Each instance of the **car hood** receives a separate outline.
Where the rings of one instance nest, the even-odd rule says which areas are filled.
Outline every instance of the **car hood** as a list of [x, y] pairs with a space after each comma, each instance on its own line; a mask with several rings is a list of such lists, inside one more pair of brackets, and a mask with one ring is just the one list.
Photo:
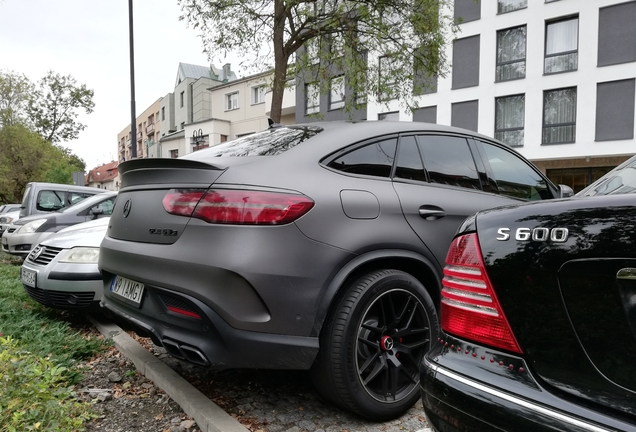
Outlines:
[[42, 244], [48, 246], [66, 249], [74, 247], [99, 247], [108, 227], [109, 218], [101, 218], [96, 220], [72, 226], [48, 237]]

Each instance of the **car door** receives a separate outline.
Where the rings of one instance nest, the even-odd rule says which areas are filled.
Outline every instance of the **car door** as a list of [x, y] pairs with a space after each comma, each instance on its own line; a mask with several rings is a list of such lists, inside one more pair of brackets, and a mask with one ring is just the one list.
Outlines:
[[400, 137], [393, 178], [393, 185], [401, 203], [403, 214], [410, 226], [443, 266], [449, 246], [460, 224], [470, 215], [478, 211], [511, 203], [513, 199], [487, 191], [490, 185], [483, 175], [483, 165], [479, 156], [465, 137], [445, 135], [423, 135], [408, 135]]

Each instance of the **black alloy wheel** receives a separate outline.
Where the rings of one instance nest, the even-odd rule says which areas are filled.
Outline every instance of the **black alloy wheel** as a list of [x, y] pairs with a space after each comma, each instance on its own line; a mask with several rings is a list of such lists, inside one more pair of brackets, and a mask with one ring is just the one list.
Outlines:
[[419, 364], [439, 332], [438, 318], [433, 302], [420, 281], [405, 272], [394, 270], [382, 270], [365, 275], [352, 285], [328, 318], [322, 331], [320, 352], [312, 370], [315, 385], [321, 393], [343, 407], [371, 420], [386, 420], [398, 417], [411, 407], [419, 397]]

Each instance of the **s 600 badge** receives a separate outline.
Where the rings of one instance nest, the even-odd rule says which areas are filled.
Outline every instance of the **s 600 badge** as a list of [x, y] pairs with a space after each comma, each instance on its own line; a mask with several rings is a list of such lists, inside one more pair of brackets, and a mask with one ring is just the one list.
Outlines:
[[[533, 229], [521, 227], [515, 231], [515, 240], [520, 241], [540, 241], [538, 242], [550, 241], [560, 243], [567, 241], [569, 232], [567, 228], [553, 228], [551, 229], [543, 227], [538, 227]], [[497, 241], [507, 241], [510, 237], [510, 228], [499, 228], [497, 231]]]

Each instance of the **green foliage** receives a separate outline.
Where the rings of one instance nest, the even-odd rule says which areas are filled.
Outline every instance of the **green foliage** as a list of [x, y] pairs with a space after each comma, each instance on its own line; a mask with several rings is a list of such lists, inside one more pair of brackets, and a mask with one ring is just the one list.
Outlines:
[[30, 130], [24, 125], [19, 124], [10, 126], [6, 126], [0, 129], [0, 202], [20, 202], [27, 182], [39, 181], [72, 184], [72, 173], [77, 171], [84, 172], [85, 166], [84, 162], [68, 150], [52, 144], [44, 139], [38, 134]]
[[92, 357], [102, 346], [102, 342], [94, 337], [87, 337], [75, 328], [89, 325], [84, 316], [69, 312], [48, 308], [37, 303], [27, 295], [19, 279], [20, 266], [6, 260], [7, 254], [0, 253], [4, 259], [0, 264], [0, 316], [0, 331], [3, 335], [12, 337], [20, 341], [23, 346], [35, 355], [48, 358], [57, 365], [65, 367], [64, 377], [72, 383], [78, 382], [81, 373], [76, 369], [77, 361]]
[[30, 299], [19, 281], [20, 263], [0, 251], [0, 303], [0, 390], [0, 432], [7, 432], [31, 430], [44, 431], [75, 431], [84, 430], [83, 423], [94, 417], [90, 405], [76, 400], [72, 386], [80, 381], [81, 374], [76, 361], [92, 357], [103, 345], [97, 338], [85, 336], [76, 328], [89, 325], [84, 316], [46, 308]]
[[50, 158], [52, 145], [46, 141], [38, 134], [19, 124], [12, 126], [6, 126], [0, 129], [0, 199], [4, 202], [20, 202], [26, 184], [31, 181], [44, 181], [47, 168]]
[[82, 110], [88, 114], [92, 113], [94, 106], [93, 97], [95, 93], [84, 84], [78, 85], [76, 80], [71, 75], [63, 76], [50, 70], [45, 77], [41, 79], [28, 104], [27, 111], [35, 131], [41, 134], [44, 139], [50, 142], [55, 143], [76, 139], [81, 131], [85, 129], [85, 125], [78, 121], [78, 110]]
[[[231, 51], [246, 59], [242, 64], [244, 68], [259, 71], [273, 69], [271, 117], [275, 121], [279, 121], [284, 89], [288, 74], [301, 76], [304, 82], [318, 84], [321, 93], [326, 94], [330, 88], [330, 76], [344, 75], [347, 90], [344, 99], [344, 111], [354, 110], [370, 96], [383, 103], [396, 98], [407, 109], [417, 108], [417, 96], [429, 85], [433, 77], [446, 75], [448, 68], [444, 48], [458, 29], [448, 11], [449, 0], [327, 0], [315, 1], [281, 0], [178, 0], [182, 11], [181, 19], [198, 29], [206, 51], [211, 60], [216, 56], [226, 54]], [[382, 63], [377, 59], [381, 57], [386, 58]]]
[[23, 114], [26, 110], [30, 96], [33, 91], [33, 85], [25, 75], [10, 71], [0, 71], [0, 127], [19, 124], [24, 121]]
[[74, 399], [74, 390], [64, 377], [65, 367], [56, 365], [48, 358], [43, 358], [26, 351], [12, 337], [0, 337], [0, 427], [0, 431], [7, 432], [31, 430], [52, 431], [72, 431], [83, 430], [82, 426], [84, 422], [96, 416], [91, 413], [91, 405]]

